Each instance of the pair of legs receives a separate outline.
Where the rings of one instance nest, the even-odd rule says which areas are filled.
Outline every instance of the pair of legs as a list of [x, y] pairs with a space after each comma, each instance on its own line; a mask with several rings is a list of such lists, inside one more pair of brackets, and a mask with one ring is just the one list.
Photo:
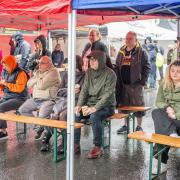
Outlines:
[[[31, 98], [31, 99], [26, 100], [19, 109], [19, 113], [22, 115], [27, 116], [34, 116], [33, 113], [33, 111], [39, 110], [38, 115], [39, 118], [49, 118], [50, 115], [52, 111], [53, 107], [55, 103], [54, 101], [47, 100], [43, 100], [35, 99]], [[37, 130], [37, 132], [43, 132], [44, 128], [45, 127], [38, 127]]]
[[[93, 137], [93, 142], [95, 146], [100, 147], [101, 147], [102, 143], [102, 121], [114, 114], [114, 109], [112, 108], [106, 107], [94, 113], [89, 115], [90, 116], [83, 116], [81, 112], [80, 115], [81, 116], [76, 116], [75, 119], [76, 122], [81, 122], [82, 119], [90, 119], [91, 123], [92, 123]], [[75, 133], [74, 138], [75, 144], [80, 144], [81, 130], [82, 129], [75, 129]]]
[[150, 88], [155, 88], [156, 86], [156, 67], [155, 60], [152, 60], [151, 63], [151, 72], [150, 72], [148, 81], [149, 81]]
[[[0, 113], [2, 113], [7, 112], [12, 110], [16, 110], [23, 104], [25, 100], [23, 99], [11, 99], [5, 100], [7, 99], [1, 99], [0, 102]], [[5, 121], [0, 121], [0, 132], [4, 133], [8, 133], [6, 132], [7, 126], [7, 122]]]
[[[165, 110], [163, 109], [155, 109], [154, 111], [153, 109], [152, 116], [154, 122], [155, 132], [155, 133], [159, 134], [168, 135], [168, 136], [176, 132], [179, 136], [180, 134], [180, 121], [169, 118]], [[161, 162], [165, 164], [167, 163], [168, 157], [168, 153], [170, 148], [168, 148], [162, 153], [162, 157]], [[158, 146], [155, 146], [155, 152], [157, 147]], [[162, 148], [164, 147], [163, 145]]]
[[[143, 88], [144, 87], [140, 84], [133, 84], [131, 85], [123, 85], [122, 96], [123, 97], [122, 100], [121, 105], [124, 106], [144, 106]], [[137, 125], [136, 130], [142, 130], [141, 126], [142, 124], [142, 117], [146, 114], [143, 112], [136, 112], [134, 114], [137, 119]], [[120, 128], [117, 132], [119, 134], [123, 133], [127, 131], [127, 122], [125, 119], [124, 126]], [[126, 111], [125, 113], [127, 113]]]

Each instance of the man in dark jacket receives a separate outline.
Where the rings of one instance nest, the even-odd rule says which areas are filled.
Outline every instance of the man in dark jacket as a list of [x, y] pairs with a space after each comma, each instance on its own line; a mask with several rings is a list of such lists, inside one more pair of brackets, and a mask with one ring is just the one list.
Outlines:
[[[117, 57], [116, 62], [116, 63], [118, 67], [118, 79], [118, 83], [122, 84], [122, 89], [121, 89], [117, 92], [118, 102], [119, 100], [118, 105], [137, 106], [143, 106], [144, 105], [143, 96], [143, 86], [145, 86], [147, 81], [150, 70], [150, 66], [148, 58], [146, 51], [142, 49], [140, 45], [137, 41], [137, 36], [135, 32], [129, 32], [127, 33], [126, 38], [126, 45], [123, 46], [120, 50]], [[145, 113], [139, 112], [135, 113], [135, 115], [137, 118], [137, 124], [136, 131], [142, 131], [142, 126], [141, 128], [143, 114]], [[119, 134], [127, 132], [127, 122], [125, 122], [125, 125], [118, 130], [117, 133]]]
[[23, 35], [21, 32], [15, 32], [12, 36], [12, 40], [14, 43], [15, 48], [14, 50], [14, 54], [12, 55], [16, 56], [17, 62], [18, 60], [19, 67], [20, 67], [25, 70], [29, 70], [27, 69], [27, 65], [30, 52], [31, 54], [31, 49], [30, 44], [26, 41], [24, 40]]
[[46, 39], [44, 35], [41, 35], [37, 37], [36, 38], [34, 41], [35, 46], [36, 50], [35, 48], [35, 53], [33, 53], [29, 59], [28, 65], [28, 69], [32, 71], [37, 68], [38, 62], [42, 56], [46, 56], [51, 57], [51, 53], [47, 48]]
[[[14, 56], [10, 55], [7, 56], [6, 55], [2, 61], [3, 69], [2, 75], [2, 79], [0, 82], [0, 90], [4, 91], [3, 92], [3, 97], [0, 101], [0, 112], [3, 113], [11, 110], [15, 110], [19, 108], [29, 96], [28, 90], [26, 84], [27, 84], [28, 76], [26, 72], [22, 69], [18, 67], [18, 65]], [[0, 140], [5, 139], [8, 137], [7, 130], [6, 132], [7, 125], [6, 121], [0, 121]]]
[[[88, 56], [90, 63], [90, 67], [86, 73], [84, 82], [81, 90], [76, 108], [76, 122], [80, 122], [82, 118], [83, 119], [88, 119], [92, 122], [92, 126], [94, 139], [93, 141], [95, 146], [88, 154], [88, 158], [95, 158], [99, 157], [103, 154], [103, 150], [101, 149], [102, 141], [101, 143], [102, 131], [102, 121], [108, 117], [114, 114], [115, 102], [116, 104], [115, 97], [116, 75], [111, 69], [106, 66], [106, 54], [101, 51], [92, 51]], [[75, 129], [75, 154], [80, 152], [80, 137], [81, 129]]]

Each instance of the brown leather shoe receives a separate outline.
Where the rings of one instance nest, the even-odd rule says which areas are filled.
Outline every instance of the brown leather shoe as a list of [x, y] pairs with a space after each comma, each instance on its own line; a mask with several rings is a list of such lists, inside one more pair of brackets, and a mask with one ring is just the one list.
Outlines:
[[95, 146], [95, 147], [92, 148], [89, 152], [87, 158], [90, 159], [94, 159], [98, 158], [102, 156], [104, 152], [102, 148], [100, 147]]
[[81, 148], [79, 144], [74, 144], [74, 154], [77, 155], [81, 153]]

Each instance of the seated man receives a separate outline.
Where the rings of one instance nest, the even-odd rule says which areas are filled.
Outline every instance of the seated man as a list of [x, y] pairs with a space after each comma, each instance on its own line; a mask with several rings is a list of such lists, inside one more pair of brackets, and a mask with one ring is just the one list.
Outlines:
[[[80, 122], [82, 118], [83, 119], [87, 119], [89, 118], [92, 123], [93, 134], [94, 138], [93, 141], [95, 146], [89, 153], [87, 158], [95, 158], [99, 157], [103, 154], [103, 150], [101, 149], [102, 141], [101, 143], [102, 129], [102, 121], [108, 117], [114, 114], [114, 110], [116, 102], [115, 101], [115, 95], [116, 77], [115, 73], [111, 69], [106, 66], [106, 54], [100, 51], [93, 51], [87, 56], [91, 67], [87, 70], [82, 88], [79, 97], [78, 102], [76, 108], [76, 122]], [[75, 147], [74, 145], [75, 154], [80, 153], [80, 139], [81, 129], [75, 129]]]
[[[46, 103], [46, 107], [44, 106], [47, 110], [49, 112], [51, 111], [51, 116], [50, 114], [48, 115], [52, 117], [51, 118], [51, 119], [62, 120], [67, 120], [67, 94], [68, 78], [68, 74], [66, 71], [63, 77], [62, 75], [62, 81], [55, 101], [49, 101]], [[80, 92], [84, 79], [85, 72], [82, 70], [83, 62], [82, 58], [78, 55], [76, 55], [76, 66], [75, 85], [75, 102], [76, 104], [80, 93]], [[50, 139], [52, 136], [53, 128], [47, 127], [46, 130], [46, 134], [45, 132], [42, 141], [41, 151], [49, 151], [50, 147], [49, 143]], [[58, 153], [61, 153], [63, 148], [62, 145], [63, 145], [63, 141], [61, 144], [57, 149]]]
[[[18, 67], [18, 65], [14, 56], [10, 55], [7, 56], [6, 55], [2, 61], [3, 68], [2, 75], [2, 79], [0, 82], [0, 88], [3, 92], [3, 97], [0, 101], [0, 112], [6, 112], [11, 110], [15, 110], [19, 108], [24, 102], [28, 97], [29, 99], [29, 94], [26, 85], [28, 80], [28, 76], [24, 70]], [[5, 139], [9, 138], [8, 137], [7, 130], [6, 132], [7, 125], [6, 121], [0, 121], [0, 140]]]
[[[42, 118], [48, 118], [49, 113], [50, 114], [44, 106], [49, 101], [47, 100], [51, 100], [55, 99], [60, 85], [60, 76], [58, 70], [53, 66], [52, 61], [48, 56], [42, 56], [39, 62], [39, 68], [36, 72], [35, 70], [33, 77], [29, 79], [28, 83], [27, 84], [29, 88], [33, 88], [33, 91], [32, 98], [28, 99], [19, 109], [19, 113], [22, 115], [29, 116], [33, 116], [32, 112], [38, 110], [39, 108], [39, 117]], [[35, 138], [35, 139], [39, 139], [44, 129], [45, 128], [41, 127], [37, 129], [37, 134]]]

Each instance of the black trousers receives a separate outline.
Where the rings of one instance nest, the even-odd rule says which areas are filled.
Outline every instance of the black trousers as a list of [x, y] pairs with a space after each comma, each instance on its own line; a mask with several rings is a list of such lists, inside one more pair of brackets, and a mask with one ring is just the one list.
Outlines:
[[[155, 132], [156, 133], [158, 134], [169, 135], [175, 132], [177, 132], [179, 136], [180, 134], [180, 121], [169, 118], [165, 110], [163, 109], [156, 109], [152, 111], [152, 117], [154, 122]], [[161, 161], [166, 164], [168, 159], [168, 154], [170, 147], [168, 147], [162, 154], [162, 159]], [[158, 148], [156, 144], [154, 148], [154, 149], [156, 153], [157, 148]], [[165, 147], [161, 145], [160, 148], [164, 148]]]

